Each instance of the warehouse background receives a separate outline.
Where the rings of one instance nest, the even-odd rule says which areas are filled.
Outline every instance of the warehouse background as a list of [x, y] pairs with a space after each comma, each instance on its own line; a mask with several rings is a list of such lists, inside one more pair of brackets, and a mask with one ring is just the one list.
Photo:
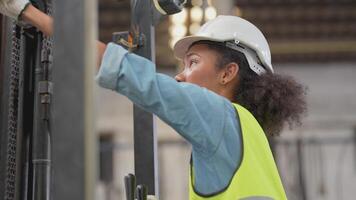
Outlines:
[[[277, 73], [288, 74], [293, 76], [308, 87], [308, 114], [303, 121], [303, 125], [292, 130], [286, 129], [281, 136], [272, 141], [274, 151], [279, 168], [289, 199], [353, 199], [353, 191], [356, 185], [356, 36], [356, 2], [351, 0], [274, 0], [270, 1], [250, 0], [217, 0], [213, 1], [193, 0], [188, 2], [185, 11], [178, 17], [165, 17], [156, 28], [156, 58], [158, 70], [172, 76], [180, 70], [180, 62], [173, 57], [170, 45], [179, 37], [193, 33], [204, 21], [212, 18], [217, 14], [231, 14], [241, 16], [256, 24], [262, 31], [270, 43], [273, 63]], [[100, 136], [100, 182], [98, 186], [98, 199], [124, 199], [123, 177], [128, 173], [133, 173], [134, 166], [133, 153], [133, 126], [132, 105], [126, 98], [107, 90], [98, 88], [97, 107], [97, 131]], [[191, 148], [169, 127], [157, 118], [160, 188], [161, 199], [177, 200], [188, 199], [188, 166]], [[99, 0], [99, 31], [100, 39], [106, 42], [110, 42], [112, 32], [125, 30], [129, 28], [130, 16], [129, 1]]]

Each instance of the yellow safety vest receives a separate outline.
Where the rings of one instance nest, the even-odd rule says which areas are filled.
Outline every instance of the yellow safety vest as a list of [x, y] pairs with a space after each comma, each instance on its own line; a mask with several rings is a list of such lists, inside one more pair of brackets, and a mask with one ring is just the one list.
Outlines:
[[191, 200], [254, 200], [252, 199], [265, 200], [269, 199], [282, 200], [287, 199], [273, 156], [270, 149], [269, 144], [264, 132], [259, 124], [252, 114], [248, 110], [237, 104], [233, 104], [237, 111], [239, 116], [242, 135], [243, 148], [242, 155], [242, 160], [240, 165], [236, 171], [228, 187], [219, 193], [208, 196], [205, 196], [197, 193], [194, 188], [194, 169], [191, 161], [191, 169], [189, 185], [190, 199]]

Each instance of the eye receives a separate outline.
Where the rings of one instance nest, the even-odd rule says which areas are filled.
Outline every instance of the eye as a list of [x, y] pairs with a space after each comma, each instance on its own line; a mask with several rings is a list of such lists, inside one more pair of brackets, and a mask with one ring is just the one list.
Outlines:
[[191, 67], [197, 64], [198, 62], [198, 60], [196, 59], [191, 59], [189, 62], [189, 67]]

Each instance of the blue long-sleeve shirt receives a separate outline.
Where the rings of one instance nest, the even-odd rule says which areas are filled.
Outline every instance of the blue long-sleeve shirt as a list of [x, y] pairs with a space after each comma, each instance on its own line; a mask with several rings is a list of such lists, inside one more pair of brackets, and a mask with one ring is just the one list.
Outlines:
[[163, 74], [156, 73], [154, 64], [150, 61], [144, 58], [128, 52], [117, 44], [109, 43], [105, 52], [99, 72], [96, 78], [100, 86], [116, 91], [121, 94], [128, 97], [132, 102], [149, 112], [153, 113], [169, 125], [175, 130], [192, 145], [195, 189], [202, 194], [210, 194], [219, 191], [227, 186], [241, 160], [241, 146], [240, 125], [237, 118], [236, 111], [229, 100], [209, 90], [190, 83], [178, 82], [172, 78]]

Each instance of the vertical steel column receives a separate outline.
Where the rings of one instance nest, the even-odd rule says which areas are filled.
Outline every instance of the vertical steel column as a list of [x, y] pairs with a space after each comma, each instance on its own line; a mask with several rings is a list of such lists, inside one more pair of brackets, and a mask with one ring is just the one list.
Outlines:
[[96, 62], [96, 44], [95, 46], [97, 19], [97, 4], [95, 0], [62, 0], [58, 1], [54, 1], [54, 38], [53, 91], [53, 108], [52, 113], [54, 117], [52, 127], [53, 133], [52, 137], [53, 141], [53, 149], [52, 153], [53, 157], [53, 200], [90, 200], [95, 199], [95, 183], [97, 175], [96, 166], [96, 139], [94, 134], [93, 117], [93, 92], [94, 70]]
[[[154, 118], [152, 114], [146, 112], [135, 105], [134, 106], [134, 140], [135, 162], [135, 174], [137, 183], [146, 185], [148, 190], [148, 194], [158, 196], [159, 194], [158, 180], [157, 145]], [[135, 53], [148, 59], [155, 63], [155, 39], [153, 21], [153, 10], [154, 8], [151, 0], [131, 0], [131, 29], [139, 27], [139, 32], [144, 35], [144, 42], [143, 46], [137, 49]]]
[[[18, 158], [21, 162], [17, 170], [17, 178], [20, 182], [17, 188], [19, 196], [15, 199], [46, 199], [44, 198], [33, 198], [33, 195], [41, 193], [48, 197], [50, 190], [42, 185], [34, 185], [33, 182], [38, 182], [38, 178], [42, 176], [50, 177], [50, 173], [41, 173], [41, 167], [33, 166], [37, 164], [32, 163], [34, 157], [36, 157], [33, 153], [35, 149], [39, 147], [35, 141], [43, 140], [43, 132], [39, 131], [34, 124], [40, 125], [36, 122], [43, 121], [38, 118], [34, 118], [34, 116], [38, 115], [38, 110], [35, 109], [36, 89], [35, 85], [37, 85], [35, 74], [35, 69], [40, 67], [40, 62], [39, 58], [41, 49], [40, 45], [41, 41], [41, 34], [33, 27], [22, 30], [22, 40], [21, 45], [22, 59], [20, 70], [20, 80], [18, 110], [19, 115], [18, 118]], [[33, 177], [34, 174], [41, 174], [41, 176]], [[34, 137], [35, 134], [39, 137]], [[49, 187], [49, 182], [46, 183]]]

